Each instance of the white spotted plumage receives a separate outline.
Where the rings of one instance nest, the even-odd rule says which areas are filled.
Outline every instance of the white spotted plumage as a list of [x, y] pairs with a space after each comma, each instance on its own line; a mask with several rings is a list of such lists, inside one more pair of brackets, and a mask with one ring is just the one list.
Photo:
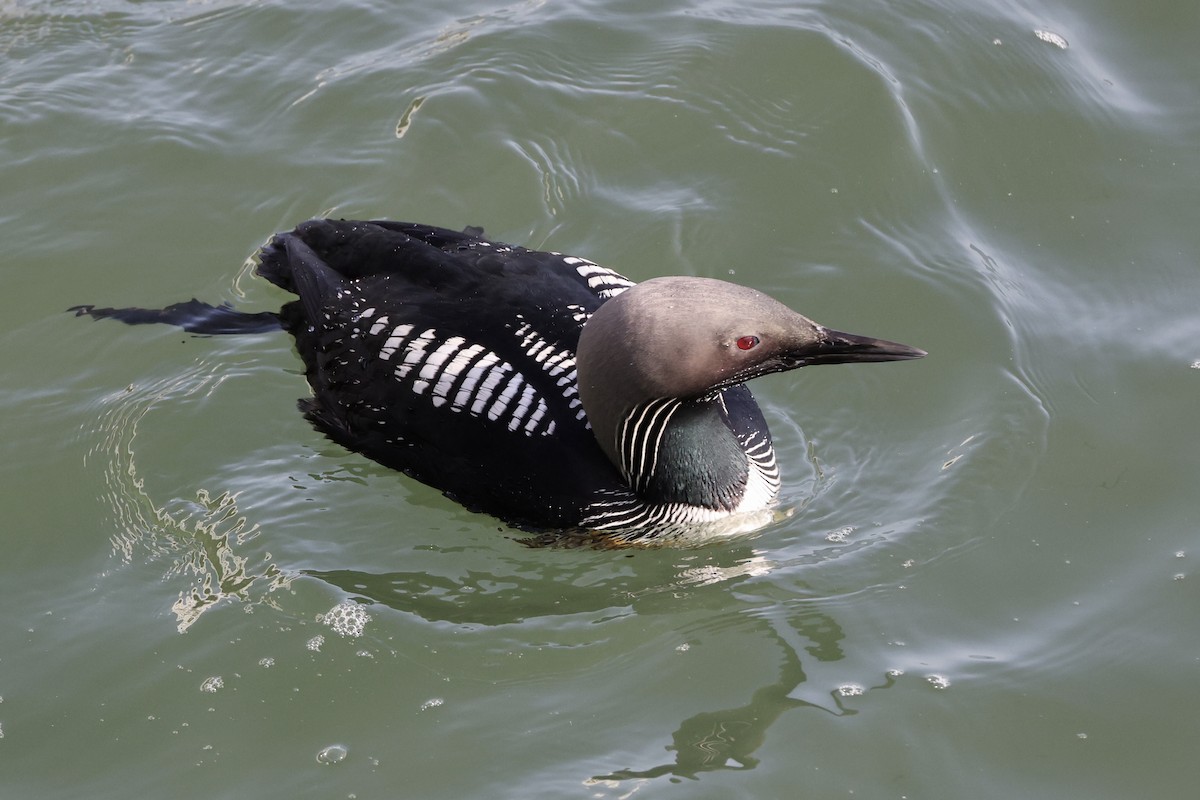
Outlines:
[[[370, 334], [373, 336], [380, 334], [386, 327], [388, 323], [388, 316], [383, 316], [374, 322], [370, 330]], [[374, 308], [369, 310], [373, 312]]]
[[[555, 383], [562, 391], [562, 396], [568, 400], [568, 405], [575, 413], [577, 419], [586, 423], [586, 415], [578, 398], [577, 378], [574, 353], [569, 349], [555, 347], [541, 336], [529, 323], [524, 321], [524, 315], [517, 314], [517, 318], [522, 321], [514, 333], [520, 338], [526, 354], [549, 376], [556, 379]], [[571, 317], [581, 326], [587, 317], [585, 313], [581, 321], [574, 312]]]
[[[411, 332], [414, 326], [410, 324], [397, 325], [393, 330], [381, 349], [379, 356], [382, 360], [389, 360], [396, 350], [400, 347]], [[376, 335], [383, 329], [381, 327], [378, 332], [373, 325], [371, 334]]]
[[436, 332], [432, 329], [428, 329], [406, 344], [403, 361], [395, 370], [396, 377], [402, 379], [406, 377], [412, 369], [423, 362], [426, 356], [426, 348], [436, 337]]
[[500, 361], [486, 373], [470, 408], [471, 413], [477, 416], [483, 415], [485, 408], [491, 399], [495, 391], [507, 373], [513, 371], [512, 366], [506, 362]]
[[495, 400], [487, 411], [488, 418], [495, 421], [504, 413], [524, 384], [524, 380], [519, 373], [514, 372], [499, 391]]
[[[550, 404], [522, 368], [542, 373], [553, 382], [573, 418], [590, 428], [578, 394], [574, 349], [556, 344], [519, 313], [510, 329], [523, 359], [507, 359], [483, 344], [411, 322], [392, 325], [388, 315], [372, 307], [362, 310], [360, 301], [352, 318], [356, 321], [371, 322], [367, 334], [378, 342], [378, 359], [394, 363], [393, 376], [397, 381], [410, 381], [412, 395], [427, 396], [433, 406], [488, 419], [527, 436], [552, 435], [556, 427]], [[616, 273], [585, 260], [565, 257], [564, 262], [575, 268], [595, 292], [621, 291], [633, 284]], [[575, 327], [581, 328], [591, 314], [586, 307], [570, 303], [562, 311]], [[355, 338], [365, 333], [355, 328]]]
[[480, 345], [474, 345], [484, 350], [483, 355], [468, 368], [467, 373], [453, 402], [453, 409], [462, 410], [466, 408], [468, 404], [474, 402], [476, 388], [481, 380], [490, 373], [491, 368], [501, 362], [500, 358]]
[[[433, 407], [446, 406], [453, 411], [481, 417], [504, 425], [508, 430], [530, 436], [551, 436], [556, 428], [547, 401], [519, 369], [480, 343], [472, 343], [460, 335], [445, 336], [435, 328], [420, 329], [413, 324], [405, 323], [391, 328], [378, 351], [380, 360], [399, 362], [392, 373], [397, 380], [410, 380], [413, 395], [428, 396]], [[577, 391], [574, 385], [574, 361], [571, 351], [555, 347], [524, 322], [516, 330], [521, 348], [533, 364], [552, 377], [559, 376], [570, 379], [563, 388], [565, 397], [573, 398]], [[387, 331], [387, 316], [382, 316], [371, 326], [371, 333], [379, 337]]]
[[602, 298], [609, 298], [634, 285], [634, 283], [618, 273], [610, 269], [581, 258], [568, 256], [563, 259], [564, 263], [575, 267], [577, 273], [586, 280], [589, 288]]

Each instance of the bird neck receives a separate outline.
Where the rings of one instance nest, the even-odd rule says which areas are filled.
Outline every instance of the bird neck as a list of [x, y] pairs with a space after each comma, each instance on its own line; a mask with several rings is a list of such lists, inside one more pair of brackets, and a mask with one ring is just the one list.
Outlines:
[[732, 428], [721, 392], [711, 399], [686, 401], [673, 398], [654, 399], [637, 404], [619, 419], [611, 438], [615, 446], [610, 455], [633, 490], [646, 501], [655, 504], [684, 504], [726, 511], [737, 508], [747, 485], [750, 470], [747, 457]]

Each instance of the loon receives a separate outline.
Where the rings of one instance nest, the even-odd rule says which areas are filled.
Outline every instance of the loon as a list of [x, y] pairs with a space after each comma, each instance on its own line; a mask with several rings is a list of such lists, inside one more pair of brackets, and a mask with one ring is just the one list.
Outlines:
[[774, 507], [781, 479], [766, 422], [745, 381], [807, 365], [908, 360], [927, 355], [918, 348], [825, 328], [753, 288], [701, 277], [661, 277], [638, 283], [587, 259], [489, 241], [478, 227], [457, 231], [416, 223], [316, 219], [273, 237], [260, 252], [257, 274], [299, 297], [275, 312], [251, 314], [194, 300], [162, 309], [73, 307], [74, 312], [136, 324], [166, 322], [203, 335], [286, 329], [294, 338], [313, 396], [299, 402], [304, 415], [329, 438], [387, 467], [402, 471], [467, 507], [528, 530], [584, 531], [625, 542], [651, 539], [668, 528], [713, 522]]

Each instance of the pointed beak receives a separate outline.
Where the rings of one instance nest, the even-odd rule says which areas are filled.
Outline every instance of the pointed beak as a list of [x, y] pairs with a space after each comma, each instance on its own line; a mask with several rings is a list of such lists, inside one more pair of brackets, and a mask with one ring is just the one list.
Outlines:
[[926, 351], [895, 342], [827, 329], [822, 329], [822, 336], [818, 343], [807, 348], [799, 355], [802, 362], [807, 365], [896, 361], [916, 359], [927, 355]]

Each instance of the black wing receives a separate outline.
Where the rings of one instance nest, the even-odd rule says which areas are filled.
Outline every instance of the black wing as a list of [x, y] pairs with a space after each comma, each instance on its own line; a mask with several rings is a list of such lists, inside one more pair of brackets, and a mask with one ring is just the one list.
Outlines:
[[294, 334], [315, 396], [304, 404], [306, 414], [324, 433], [345, 446], [440, 489], [464, 505], [533, 527], [566, 527], [577, 524], [590, 497], [622, 489], [618, 473], [596, 445], [577, 394], [574, 356], [581, 326], [604, 300], [633, 284], [615, 272], [582, 259], [491, 242], [470, 234], [408, 223], [312, 221], [275, 238], [263, 253], [260, 273], [301, 297], [281, 310], [282, 323]]

